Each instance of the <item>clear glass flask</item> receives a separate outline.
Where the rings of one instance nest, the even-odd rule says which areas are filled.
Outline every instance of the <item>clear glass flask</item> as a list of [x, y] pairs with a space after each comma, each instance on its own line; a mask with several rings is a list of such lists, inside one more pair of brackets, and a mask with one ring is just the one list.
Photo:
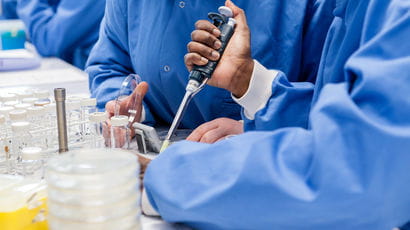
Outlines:
[[110, 137], [110, 144], [111, 148], [118, 148], [129, 149], [130, 143], [130, 130], [128, 127], [128, 116], [122, 115], [118, 115], [120, 116], [115, 116], [111, 117], [110, 122], [111, 120]]

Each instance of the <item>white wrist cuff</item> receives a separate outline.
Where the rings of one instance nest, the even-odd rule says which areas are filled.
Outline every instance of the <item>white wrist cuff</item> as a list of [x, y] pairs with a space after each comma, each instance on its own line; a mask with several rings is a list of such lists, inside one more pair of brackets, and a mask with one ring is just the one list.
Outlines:
[[145, 188], [143, 188], [141, 200], [141, 208], [143, 213], [148, 216], [160, 216], [160, 215], [152, 206], [149, 201], [148, 197], [146, 193]]
[[259, 63], [258, 61], [254, 60], [254, 67], [252, 75], [248, 89], [246, 93], [240, 98], [236, 98], [235, 96], [231, 95], [234, 101], [235, 101], [244, 108], [244, 113], [247, 119], [253, 120], [257, 112], [266, 106], [266, 102], [267, 103], [272, 94], [272, 84], [276, 77], [278, 76], [279, 72], [275, 70], [269, 70]]

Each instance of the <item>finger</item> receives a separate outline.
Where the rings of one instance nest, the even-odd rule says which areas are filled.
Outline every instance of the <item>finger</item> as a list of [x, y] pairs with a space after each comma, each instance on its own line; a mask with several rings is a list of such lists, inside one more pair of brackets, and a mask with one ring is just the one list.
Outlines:
[[208, 63], [208, 59], [205, 58], [200, 56], [199, 54], [195, 53], [189, 53], [184, 56], [184, 61], [186, 66], [189, 71], [191, 71], [194, 66], [195, 65], [202, 66], [207, 64]]
[[217, 49], [221, 48], [221, 44], [222, 45], [220, 41], [217, 37], [210, 33], [206, 31], [202, 30], [196, 30], [192, 32], [191, 35], [192, 40], [197, 42], [202, 43], [217, 50]]
[[204, 143], [210, 143], [210, 144], [215, 142], [221, 138], [226, 136], [224, 130], [218, 127], [219, 128], [213, 129], [205, 133], [201, 138], [199, 142]]
[[195, 23], [195, 28], [198, 30], [203, 30], [208, 32], [212, 34], [216, 37], [219, 37], [221, 35], [221, 31], [214, 25], [209, 21], [205, 20], [200, 20]]
[[236, 28], [240, 30], [247, 28], [247, 23], [246, 16], [244, 10], [236, 6], [232, 1], [228, 0], [225, 3], [225, 5], [231, 9], [233, 13], [233, 16], [237, 23]]
[[210, 121], [212, 122], [208, 122], [201, 125], [192, 132], [186, 139], [186, 140], [198, 142], [202, 137], [205, 133], [209, 132], [209, 131], [218, 127], [218, 125], [216, 122]]
[[114, 112], [115, 106], [115, 102], [116, 104], [115, 100], [113, 100], [108, 102], [107, 101], [105, 108], [105, 109], [107, 113], [109, 118], [113, 116], [115, 111]]
[[188, 51], [191, 53], [197, 53], [202, 56], [208, 59], [213, 61], [217, 61], [220, 57], [220, 54], [215, 50], [203, 44], [196, 42], [190, 41], [192, 42], [188, 43]]

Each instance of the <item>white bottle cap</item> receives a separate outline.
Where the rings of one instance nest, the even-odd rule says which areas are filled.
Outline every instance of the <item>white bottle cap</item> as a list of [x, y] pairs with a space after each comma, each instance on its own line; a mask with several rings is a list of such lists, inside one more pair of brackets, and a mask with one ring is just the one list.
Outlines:
[[25, 110], [13, 110], [12, 112], [11, 110], [9, 114], [10, 120], [14, 121], [25, 120], [27, 117], [27, 111]]
[[115, 116], [111, 117], [111, 125], [114, 126], [123, 126], [128, 125], [128, 117], [123, 115], [119, 115], [121, 116]]
[[45, 90], [40, 90], [35, 92], [34, 93], [34, 97], [42, 99], [49, 98], [50, 94], [49, 95], [49, 91]]
[[8, 102], [4, 102], [4, 106], [8, 106], [13, 107], [18, 104], [20, 103], [17, 101], [6, 101]]
[[56, 105], [55, 103], [51, 103], [44, 106], [44, 107], [47, 113], [50, 113], [55, 114], [56, 112]]
[[30, 123], [28, 122], [23, 121], [21, 122], [15, 122], [11, 124], [12, 132], [28, 132], [30, 129]]
[[9, 93], [5, 94], [4, 94], [0, 96], [2, 102], [13, 101], [17, 100], [17, 95]]
[[6, 121], [6, 119], [4, 115], [0, 115], [0, 125], [3, 125]]
[[44, 107], [38, 106], [33, 106], [35, 107], [31, 107], [27, 108], [27, 113], [29, 117], [40, 116], [44, 115], [46, 113], [46, 109]]
[[107, 114], [104, 112], [97, 112], [93, 113], [89, 115], [89, 119], [91, 122], [95, 122], [95, 123], [99, 122], [103, 122], [107, 120]]
[[39, 100], [35, 102], [34, 101], [34, 106], [41, 106], [39, 107], [47, 105], [51, 103], [51, 101], [47, 99], [41, 99], [43, 100]]
[[225, 6], [222, 6], [218, 8], [219, 13], [225, 16], [230, 18], [233, 17], [233, 13], [231, 9]]
[[38, 147], [26, 147], [21, 150], [22, 155], [22, 159], [25, 160], [40, 160], [42, 157], [42, 148]]
[[25, 98], [29, 98], [33, 97], [33, 93], [31, 92], [27, 92], [27, 91], [25, 92], [17, 93], [17, 97], [21, 100], [23, 100]]
[[81, 101], [81, 106], [96, 106], [97, 104], [96, 98], [83, 98]]
[[34, 105], [34, 103], [40, 99], [36, 98], [30, 97], [32, 98], [25, 98], [21, 101], [24, 103], [27, 103], [33, 105]]
[[21, 103], [14, 105], [14, 108], [19, 109], [26, 109], [32, 106], [31, 104], [25, 103]]
[[2, 114], [6, 116], [8, 116], [10, 112], [10, 111], [14, 110], [14, 107], [6, 106], [4, 107], [0, 107], [0, 114]]
[[74, 100], [72, 101], [67, 101], [66, 104], [66, 110], [69, 111], [76, 110], [80, 110], [81, 108], [81, 101]]

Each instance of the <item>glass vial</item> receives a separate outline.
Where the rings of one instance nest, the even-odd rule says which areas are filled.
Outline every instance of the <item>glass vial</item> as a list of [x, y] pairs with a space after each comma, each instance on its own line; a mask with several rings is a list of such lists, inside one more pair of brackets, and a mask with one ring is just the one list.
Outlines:
[[93, 148], [102, 148], [106, 147], [103, 131], [107, 126], [106, 122], [107, 118], [107, 116], [105, 112], [95, 112], [91, 114], [90, 113], [89, 120], [90, 134], [88, 139], [90, 139], [90, 146]]
[[110, 137], [110, 142], [111, 148], [118, 148], [129, 149], [130, 139], [130, 130], [128, 127], [128, 117], [123, 115], [119, 115], [121, 116], [115, 116], [111, 117], [111, 122]]
[[34, 179], [44, 179], [44, 161], [42, 158], [42, 149], [39, 147], [26, 147], [21, 150], [21, 154], [22, 158], [20, 165], [19, 163], [20, 173], [18, 173], [24, 176], [24, 177], [28, 177]]

